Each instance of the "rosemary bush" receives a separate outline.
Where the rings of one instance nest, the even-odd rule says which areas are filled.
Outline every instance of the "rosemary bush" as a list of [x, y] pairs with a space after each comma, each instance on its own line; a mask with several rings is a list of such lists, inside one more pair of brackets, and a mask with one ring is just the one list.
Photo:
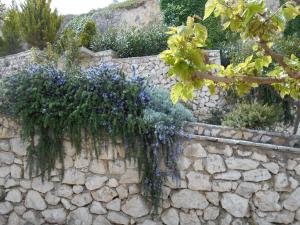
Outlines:
[[[16, 75], [8, 78], [2, 83], [1, 100], [1, 112], [17, 119], [22, 127], [22, 137], [29, 142], [28, 152], [30, 171], [40, 173], [44, 176], [50, 175], [58, 159], [63, 164], [64, 154], [63, 141], [66, 134], [69, 138], [79, 154], [87, 143], [98, 157], [103, 147], [110, 141], [114, 144], [120, 139], [125, 147], [126, 158], [136, 160], [139, 168], [145, 193], [150, 194], [153, 205], [157, 209], [161, 200], [161, 191], [164, 179], [168, 175], [177, 176], [176, 162], [180, 149], [179, 144], [181, 127], [183, 122], [193, 120], [192, 114], [180, 104], [173, 106], [167, 92], [159, 91], [147, 87], [145, 80], [136, 76], [128, 79], [123, 72], [113, 65], [103, 64], [98, 67], [93, 67], [85, 71], [72, 70], [60, 71], [51, 65], [33, 64]], [[167, 169], [162, 171], [160, 165], [163, 158]], [[36, 144], [35, 137], [39, 137]]]

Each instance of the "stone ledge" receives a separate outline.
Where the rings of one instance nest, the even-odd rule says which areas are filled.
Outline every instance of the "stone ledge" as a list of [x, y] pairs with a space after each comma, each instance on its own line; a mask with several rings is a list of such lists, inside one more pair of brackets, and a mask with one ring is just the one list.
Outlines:
[[231, 127], [214, 125], [201, 123], [187, 123], [185, 127], [184, 126], [184, 131], [195, 135], [199, 135], [203, 136], [220, 138], [236, 140], [240, 140], [249, 141], [253, 143], [258, 143], [269, 144], [279, 146], [283, 146], [295, 148], [300, 147], [300, 136], [296, 135], [290, 135], [282, 133], [265, 131], [260, 130], [242, 129], [236, 129]]

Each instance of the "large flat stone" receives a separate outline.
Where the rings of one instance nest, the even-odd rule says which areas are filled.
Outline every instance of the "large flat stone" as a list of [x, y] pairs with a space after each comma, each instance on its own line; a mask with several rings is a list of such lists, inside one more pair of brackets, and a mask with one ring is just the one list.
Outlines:
[[171, 195], [171, 197], [172, 205], [177, 208], [196, 209], [203, 209], [207, 207], [209, 203], [208, 202], [203, 194], [202, 194], [197, 191], [193, 191], [185, 189], [178, 191]]
[[249, 212], [248, 199], [243, 198], [235, 194], [229, 193], [224, 193], [222, 198], [221, 200], [221, 204], [224, 209], [232, 215], [239, 218], [247, 217], [249, 214]]

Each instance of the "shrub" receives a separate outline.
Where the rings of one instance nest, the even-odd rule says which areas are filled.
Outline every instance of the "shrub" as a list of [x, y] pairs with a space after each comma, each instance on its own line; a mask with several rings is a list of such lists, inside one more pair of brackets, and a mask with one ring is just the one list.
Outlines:
[[[178, 0], [161, 0], [160, 3], [161, 9], [163, 13], [164, 23], [169, 26], [179, 26], [185, 23], [188, 16], [192, 16], [197, 15], [203, 18], [204, 14], [204, 10], [206, 2], [206, 0], [184, 0], [186, 1]], [[210, 17], [200, 23], [207, 27], [209, 40], [207, 42], [207, 47], [211, 49], [218, 49], [222, 50], [225, 44], [231, 40], [226, 39], [227, 34], [232, 32], [228, 31], [229, 30], [224, 31], [221, 25], [219, 18]]]
[[89, 48], [91, 44], [92, 38], [96, 33], [96, 25], [94, 21], [90, 20], [85, 24], [85, 25], [82, 32], [81, 32], [79, 36], [80, 36], [80, 45], [85, 47], [88, 48]]
[[51, 0], [26, 0], [25, 3], [21, 4], [21, 8], [22, 10], [20, 14], [20, 18], [22, 22], [22, 27], [21, 25], [23, 36], [27, 43], [34, 47], [38, 47], [38, 48], [42, 49], [47, 46], [47, 42], [53, 43], [56, 38], [57, 33], [60, 27], [63, 17], [58, 15], [56, 10], [52, 11], [50, 7]]
[[163, 33], [165, 32], [165, 27], [160, 25], [154, 24], [149, 25], [149, 26], [142, 28], [133, 27], [115, 28], [110, 29], [103, 33], [99, 33], [94, 37], [92, 41], [91, 48], [94, 51], [100, 51], [112, 49], [121, 57], [134, 57], [141, 56], [154, 55], [159, 53], [166, 48], [167, 44], [167, 35]]
[[[7, 115], [15, 117], [20, 122], [24, 139], [28, 140], [30, 144], [27, 150], [30, 171], [42, 174], [44, 176], [49, 175], [55, 167], [55, 162], [60, 161], [63, 166], [64, 152], [63, 143], [64, 135], [68, 136], [79, 154], [82, 149], [93, 150], [97, 157], [111, 139], [113, 145], [118, 145], [120, 140], [125, 147], [126, 158], [137, 160], [141, 174], [144, 191], [152, 197], [152, 202], [157, 210], [161, 200], [163, 181], [166, 175], [178, 176], [175, 164], [181, 150], [178, 145], [180, 130], [184, 121], [193, 119], [190, 113], [181, 104], [173, 106], [168, 98], [168, 93], [147, 89], [144, 79], [134, 76], [128, 79], [125, 74], [114, 66], [103, 64], [98, 67], [94, 67], [83, 72], [79, 70], [71, 73], [57, 70], [54, 66], [34, 64], [18, 74], [7, 78], [2, 84], [1, 91], [1, 112]], [[161, 164], [163, 155], [167, 171], [161, 172]], [[35, 135], [39, 137], [37, 143], [33, 142]], [[88, 144], [81, 142], [85, 139]]]
[[273, 126], [277, 122], [280, 120], [281, 114], [275, 106], [262, 105], [256, 102], [251, 103], [241, 103], [237, 105], [233, 111], [225, 115], [222, 125], [224, 125], [238, 128], [261, 129], [269, 128]]
[[17, 6], [14, 5], [6, 12], [4, 22], [2, 29], [3, 39], [1, 44], [0, 45], [0, 54], [3, 55], [14, 54], [19, 52], [22, 51], [21, 41], [20, 23]]

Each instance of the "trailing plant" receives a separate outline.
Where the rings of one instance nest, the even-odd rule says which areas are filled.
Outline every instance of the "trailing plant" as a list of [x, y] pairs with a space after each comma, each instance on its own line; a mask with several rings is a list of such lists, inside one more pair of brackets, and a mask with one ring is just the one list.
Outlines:
[[273, 106], [263, 105], [256, 102], [251, 103], [240, 103], [235, 107], [233, 111], [225, 115], [222, 125], [230, 126], [233, 127], [238, 128], [261, 129], [271, 128], [275, 123], [280, 121], [281, 113], [273, 104]]
[[99, 33], [94, 37], [92, 41], [91, 48], [94, 51], [100, 51], [112, 49], [121, 57], [125, 58], [128, 57], [132, 57], [152, 55], [158, 54], [162, 50], [166, 49], [167, 45], [167, 36], [165, 33], [165, 26], [155, 24], [151, 24], [146, 27], [141, 28], [137, 27], [131, 27], [113, 28], [109, 29], [105, 32]]
[[[22, 137], [31, 144], [27, 149], [30, 171], [40, 173], [44, 176], [50, 175], [55, 166], [55, 162], [59, 161], [63, 164], [64, 154], [63, 141], [66, 134], [69, 138], [79, 154], [82, 149], [90, 148], [98, 156], [110, 140], [114, 146], [120, 140], [125, 147], [125, 157], [137, 161], [141, 176], [143, 186], [146, 194], [150, 194], [153, 204], [156, 210], [161, 201], [163, 180], [168, 175], [177, 176], [176, 161], [180, 148], [178, 144], [181, 127], [184, 121], [193, 120], [192, 114], [180, 104], [173, 106], [168, 97], [168, 93], [149, 89], [144, 79], [134, 76], [128, 79], [125, 74], [115, 66], [103, 64], [98, 67], [93, 67], [84, 72], [79, 70], [59, 71], [53, 65], [33, 64], [16, 75], [8, 78], [2, 83], [1, 106], [1, 112], [17, 119], [22, 127]], [[167, 170], [162, 170], [160, 164], [164, 157]]]
[[51, 6], [51, 0], [27, 0], [21, 5], [20, 20], [23, 22], [21, 27], [23, 36], [27, 43], [34, 47], [42, 49], [46, 46], [48, 42], [52, 44], [55, 40], [59, 29], [63, 19], [63, 17], [58, 15], [56, 10], [52, 11]]
[[20, 25], [19, 14], [17, 6], [14, 3], [6, 12], [4, 16], [4, 21], [1, 31], [2, 29], [2, 42], [0, 45], [0, 55], [5, 55], [18, 53], [18, 52], [22, 51], [22, 41], [21, 36]]

